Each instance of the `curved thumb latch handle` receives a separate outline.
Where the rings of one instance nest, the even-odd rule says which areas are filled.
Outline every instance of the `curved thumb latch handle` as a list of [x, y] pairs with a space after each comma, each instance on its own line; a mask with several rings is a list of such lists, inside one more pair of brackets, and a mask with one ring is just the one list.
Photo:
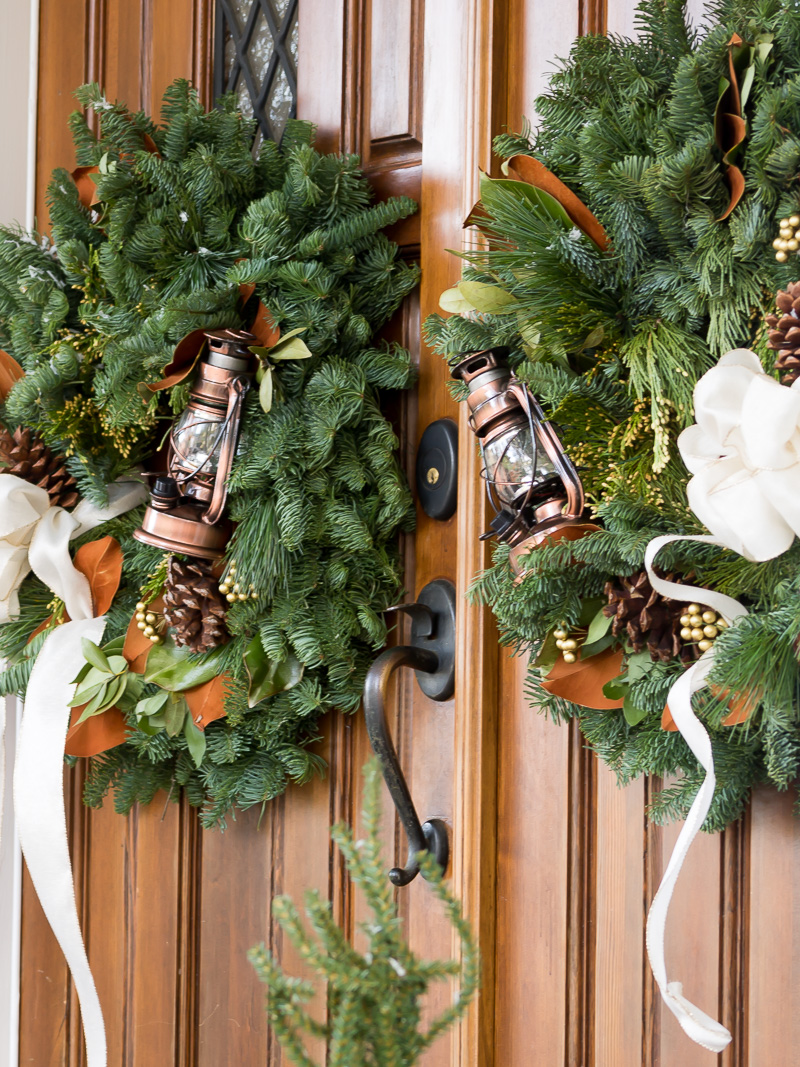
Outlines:
[[448, 829], [442, 820], [433, 819], [420, 823], [388, 729], [385, 706], [388, 684], [395, 670], [405, 665], [414, 669], [423, 690], [434, 699], [447, 700], [453, 692], [455, 629], [455, 591], [450, 581], [438, 580], [423, 588], [417, 605], [402, 605], [412, 617], [412, 645], [394, 647], [383, 652], [369, 670], [365, 683], [363, 702], [367, 729], [372, 748], [380, 762], [382, 773], [408, 838], [409, 852], [406, 866], [389, 870], [389, 879], [397, 886], [408, 885], [420, 871], [417, 855], [428, 850], [445, 871], [449, 857]]

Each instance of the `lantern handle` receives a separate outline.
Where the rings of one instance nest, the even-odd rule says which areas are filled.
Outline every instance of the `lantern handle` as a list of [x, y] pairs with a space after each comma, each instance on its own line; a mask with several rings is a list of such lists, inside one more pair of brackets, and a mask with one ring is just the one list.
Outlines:
[[541, 439], [548, 457], [558, 471], [567, 494], [567, 506], [563, 514], [567, 518], [579, 518], [583, 513], [585, 506], [585, 496], [581, 480], [552, 423], [545, 416], [542, 408], [529, 388], [521, 381], [514, 377], [508, 387], [508, 392], [515, 396], [527, 413], [533, 436], [533, 418], [538, 424]]
[[241, 417], [241, 410], [245, 396], [250, 386], [248, 379], [242, 375], [231, 380], [228, 385], [228, 398], [226, 414], [223, 424], [223, 439], [218, 466], [214, 482], [212, 498], [207, 509], [201, 517], [204, 524], [213, 525], [221, 519], [227, 496], [227, 484], [234, 457]]

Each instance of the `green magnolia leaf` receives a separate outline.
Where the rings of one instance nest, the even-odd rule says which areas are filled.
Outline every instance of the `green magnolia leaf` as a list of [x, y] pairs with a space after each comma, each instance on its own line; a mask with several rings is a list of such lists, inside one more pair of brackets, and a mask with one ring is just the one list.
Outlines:
[[495, 314], [507, 312], [517, 305], [519, 301], [502, 287], [476, 281], [462, 280], [457, 287], [467, 301], [469, 301], [474, 309], [483, 314]]
[[603, 689], [603, 693], [609, 700], [618, 700], [626, 697], [628, 692], [628, 685], [626, 681], [626, 676], [622, 674], [604, 684]]
[[177, 736], [181, 731], [188, 716], [189, 708], [184, 698], [180, 695], [176, 693], [170, 693], [169, 698], [164, 707], [165, 726], [168, 736], [173, 737]]
[[268, 414], [271, 409], [273, 400], [273, 379], [271, 367], [265, 367], [259, 390], [259, 401], [263, 411]]
[[158, 715], [154, 715], [149, 717], [145, 716], [138, 723], [138, 729], [150, 737], [155, 736], [165, 728], [165, 716], [160, 712]]
[[611, 627], [613, 621], [613, 617], [608, 617], [604, 614], [602, 606], [593, 617], [588, 626], [587, 634], [585, 640], [585, 645], [590, 645], [607, 634]]
[[509, 193], [528, 202], [532, 208], [534, 214], [543, 220], [553, 219], [561, 223], [566, 230], [571, 230], [574, 225], [568, 214], [557, 200], [549, 194], [526, 183], [510, 179], [493, 179], [482, 173], [480, 184], [480, 198], [486, 210], [493, 214], [498, 207], [502, 213], [506, 203], [506, 197]]
[[206, 742], [205, 733], [198, 728], [192, 720], [191, 715], [187, 715], [185, 719], [183, 730], [189, 752], [197, 768], [199, 768], [203, 760], [206, 748]]
[[107, 675], [105, 680], [91, 685], [84, 685], [77, 690], [69, 706], [74, 707], [85, 704], [94, 699], [97, 694], [104, 690], [111, 680]]
[[121, 655], [123, 651], [125, 642], [125, 635], [123, 635], [110, 641], [103, 646], [103, 650], [109, 657], [113, 654], [117, 655]]
[[577, 625], [581, 628], [588, 628], [602, 606], [607, 602], [605, 598], [601, 597], [591, 597], [583, 600], [581, 606], [581, 610], [578, 619]]
[[79, 685], [86, 677], [90, 670], [94, 669], [90, 663], [86, 662], [73, 680], [71, 684]]
[[455, 314], [468, 314], [474, 310], [474, 305], [463, 295], [458, 286], [447, 289], [443, 292], [439, 299], [439, 306], [444, 312]]
[[623, 713], [626, 720], [630, 726], [635, 726], [646, 717], [647, 711], [635, 705], [631, 699], [630, 694], [626, 694], [624, 699], [623, 708]]
[[200, 659], [184, 646], [177, 647], [171, 642], [166, 641], [162, 644], [154, 646], [148, 656], [144, 677], [146, 682], [151, 682], [171, 692], [180, 692], [209, 681], [220, 673], [220, 663], [225, 651], [222, 645]]
[[250, 681], [248, 689], [248, 706], [252, 708], [262, 700], [279, 692], [292, 688], [301, 680], [304, 668], [291, 652], [284, 661], [275, 661], [268, 656], [263, 647], [260, 636], [257, 634], [249, 643], [244, 654], [245, 667]]
[[140, 697], [145, 684], [144, 679], [141, 675], [129, 672], [124, 676], [125, 684], [125, 688], [118, 701], [118, 705], [121, 711], [128, 711], [136, 704]]
[[86, 661], [99, 670], [112, 674], [112, 669], [105, 653], [93, 642], [87, 638], [82, 638], [81, 643], [82, 652]]
[[585, 660], [613, 646], [616, 640], [612, 634], [609, 633], [592, 642], [585, 641], [580, 649], [581, 659]]
[[137, 720], [154, 715], [159, 712], [169, 698], [169, 694], [166, 690], [162, 690], [154, 695], [140, 700], [136, 705], [135, 712]]
[[269, 358], [275, 360], [306, 359], [310, 358], [314, 355], [301, 338], [287, 335], [269, 352]]
[[652, 668], [653, 664], [648, 651], [637, 652], [630, 654], [627, 659], [627, 670], [625, 676], [629, 684], [637, 680], [647, 674]]
[[535, 660], [535, 664], [540, 670], [543, 677], [547, 676], [557, 661], [560, 652], [556, 645], [556, 639], [554, 635], [554, 631], [550, 631], [542, 645], [538, 654]]
[[262, 359], [268, 359], [273, 358], [276, 349], [279, 349], [289, 340], [305, 332], [307, 327], [300, 327], [282, 334], [275, 346], [271, 347], [257, 346], [249, 346], [249, 351]]
[[113, 673], [118, 676], [128, 671], [128, 662], [121, 656], [113, 655], [108, 658], [109, 665]]

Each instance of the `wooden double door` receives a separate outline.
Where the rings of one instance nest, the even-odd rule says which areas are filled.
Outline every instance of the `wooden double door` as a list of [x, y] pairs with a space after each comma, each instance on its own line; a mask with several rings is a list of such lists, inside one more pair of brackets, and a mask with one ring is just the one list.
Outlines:
[[[443, 362], [420, 342], [420, 323], [459, 276], [460, 262], [444, 250], [462, 247], [462, 221], [476, 198], [478, 168], [491, 169], [491, 138], [506, 125], [518, 129], [555, 59], [579, 32], [631, 31], [629, 0], [510, 0], [299, 0], [299, 114], [318, 123], [321, 148], [359, 152], [380, 195], [404, 192], [418, 199], [421, 211], [394, 233], [407, 255], [422, 263], [422, 284], [394, 326], [419, 360], [419, 385], [399, 411], [403, 458], [412, 481], [416, 445], [426, 425], [444, 415], [460, 421], [458, 511], [444, 524], [419, 513], [416, 533], [406, 541], [406, 585], [412, 595], [433, 578], [449, 578], [459, 591], [455, 698], [439, 705], [424, 697], [408, 671], [399, 675], [391, 721], [419, 814], [444, 818], [451, 833], [451, 878], [482, 940], [482, 994], [463, 1024], [429, 1050], [424, 1067], [706, 1067], [713, 1055], [690, 1044], [658, 999], [644, 955], [644, 916], [677, 830], [652, 828], [644, 814], [651, 783], [637, 782], [623, 791], [585, 749], [577, 732], [544, 721], [523, 697], [524, 664], [500, 650], [490, 612], [467, 604], [463, 594], [488, 557], [478, 537], [488, 520], [472, 437], [448, 393]], [[303, 972], [269, 918], [272, 895], [317, 887], [328, 895], [339, 923], [354, 932], [362, 912], [328, 836], [333, 821], [359, 819], [362, 766], [370, 752], [361, 716], [332, 716], [322, 723], [327, 779], [289, 791], [265, 810], [240, 814], [224, 833], [200, 831], [194, 811], [159, 799], [124, 818], [82, 808], [80, 773], [68, 774], [71, 838], [80, 911], [109, 1034], [109, 1067], [277, 1067], [287, 1063], [265, 1023], [262, 991], [244, 954], [264, 939], [288, 966]], [[747, 817], [723, 835], [701, 839], [690, 856], [670, 917], [669, 961], [694, 1001], [723, 1019], [735, 1038], [720, 1060], [727, 1067], [789, 1067], [800, 1062], [800, 838], [788, 798], [767, 790], [757, 795]], [[210, 0], [41, 0], [38, 151], [38, 216], [45, 223], [44, 187], [51, 168], [73, 163], [66, 125], [72, 87], [91, 78], [128, 104], [156, 110], [163, 88], [177, 75], [192, 78], [210, 103], [214, 10]], [[62, 959], [26, 878], [23, 903], [20, 1065], [76, 1067], [84, 1061], [77, 1008]], [[410, 941], [423, 954], [444, 956], [454, 951], [451, 931], [421, 879], [397, 893]], [[386, 840], [403, 861], [406, 844], [386, 800]], [[450, 1000], [444, 987], [432, 997], [431, 1011]]]

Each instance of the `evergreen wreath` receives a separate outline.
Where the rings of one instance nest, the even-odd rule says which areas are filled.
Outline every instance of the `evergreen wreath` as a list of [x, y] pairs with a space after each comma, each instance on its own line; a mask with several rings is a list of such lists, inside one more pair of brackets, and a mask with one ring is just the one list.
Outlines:
[[[592, 35], [578, 40], [536, 103], [538, 125], [495, 139], [507, 179], [482, 179], [481, 209], [472, 216], [488, 238], [488, 247], [462, 254], [467, 263], [460, 286], [443, 295], [442, 307], [459, 315], [430, 317], [425, 326], [429, 341], [452, 363], [458, 353], [509, 345], [512, 364], [558, 426], [566, 451], [579, 469], [597, 531], [574, 541], [548, 544], [527, 556], [525, 576], [515, 584], [505, 545], [496, 546], [493, 566], [475, 581], [473, 595], [494, 607], [505, 643], [529, 654], [528, 696], [557, 722], [577, 716], [588, 743], [624, 784], [643, 773], [678, 779], [656, 796], [649, 811], [656, 822], [684, 816], [703, 778], [702, 769], [664, 711], [667, 692], [687, 665], [686, 647], [716, 641], [711, 686], [695, 697], [695, 708], [711, 733], [718, 788], [705, 828], [718, 830], [741, 813], [756, 782], [787, 789], [800, 769], [799, 544], [763, 564], [707, 544], [679, 543], [660, 553], [658, 562], [676, 579], [744, 600], [751, 613], [726, 630], [702, 608], [657, 597], [642, 571], [645, 547], [654, 536], [706, 532], [686, 502], [687, 472], [675, 447], [678, 433], [692, 422], [692, 395], [696, 381], [729, 349], [751, 347], [773, 374], [765, 316], [797, 275], [797, 262], [777, 236], [792, 238], [786, 217], [797, 215], [800, 159], [800, 17], [794, 8], [775, 1], [719, 0], [700, 36], [688, 26], [680, 0], [646, 0], [638, 9], [637, 40]], [[622, 671], [599, 691], [604, 707], [556, 695], [551, 668], [573, 662], [582, 641], [584, 667], [606, 649], [622, 650]], [[543, 164], [574, 196], [559, 202], [554, 183], [531, 183], [522, 175]], [[771, 342], [792, 352], [793, 336], [774, 336]], [[779, 369], [793, 366], [784, 353]]]
[[[102, 507], [110, 483], [129, 472], [156, 470], [155, 454], [188, 395], [189, 379], [156, 389], [178, 343], [192, 331], [247, 327], [265, 309], [284, 349], [257, 350], [275, 397], [253, 390], [246, 399], [241, 447], [229, 481], [228, 511], [237, 528], [219, 572], [133, 540], [141, 508], [96, 528], [73, 543], [95, 576], [121, 566], [121, 582], [110, 603], [103, 649], [87, 643], [75, 700], [87, 716], [122, 715], [125, 740], [91, 761], [84, 800], [98, 806], [111, 787], [121, 813], [163, 788], [202, 808], [205, 825], [221, 823], [229, 809], [263, 803], [324, 767], [308, 747], [323, 713], [357, 708], [366, 670], [387, 636], [380, 612], [402, 592], [397, 534], [413, 526], [412, 498], [396, 457], [397, 439], [381, 408], [381, 391], [409, 388], [416, 375], [407, 351], [374, 337], [419, 279], [381, 230], [417, 209], [407, 197], [374, 204], [357, 158], [316, 152], [312, 124], [292, 120], [280, 146], [266, 140], [252, 157], [254, 127], [228, 98], [206, 113], [186, 81], [177, 81], [165, 93], [160, 123], [106, 100], [96, 84], [77, 90], [77, 100], [95, 116], [96, 133], [81, 112], [70, 118], [79, 167], [72, 175], [57, 169], [48, 190], [53, 239], [9, 229], [0, 231], [0, 380], [9, 386], [2, 408], [1, 468], [48, 488], [52, 502], [69, 506], [82, 497]], [[7, 658], [0, 694], [23, 694], [41, 642], [64, 613], [42, 581], [30, 574], [19, 588], [19, 613], [0, 629], [0, 656]], [[168, 577], [173, 587], [164, 610], [183, 646], [169, 637], [153, 651], [146, 671], [125, 651], [138, 616], [143, 623]], [[212, 682], [199, 730], [183, 695]], [[204, 603], [200, 629], [187, 618], [186, 588]], [[217, 586], [249, 593], [218, 596]]]

